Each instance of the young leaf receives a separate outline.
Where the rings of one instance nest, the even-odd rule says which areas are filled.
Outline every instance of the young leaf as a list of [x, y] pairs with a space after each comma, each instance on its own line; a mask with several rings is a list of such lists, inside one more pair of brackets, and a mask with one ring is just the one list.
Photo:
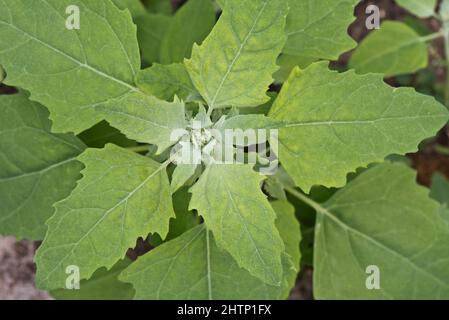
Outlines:
[[292, 73], [289, 79], [284, 85], [268, 116], [287, 122], [286, 127], [279, 130], [279, 156], [285, 168], [299, 186], [307, 193], [313, 185], [321, 185], [329, 187], [342, 187], [346, 181], [346, 174], [370, 163], [381, 161], [389, 154], [403, 154], [414, 151], [420, 141], [435, 134], [448, 121], [448, 111], [432, 98], [418, 94], [411, 88], [391, 88], [382, 81], [382, 76], [371, 74], [360, 76], [351, 71], [342, 74], [327, 69], [327, 63], [322, 62], [313, 64], [302, 72], [298, 67]]
[[[90, 127], [101, 120], [101, 115], [95, 112], [94, 107], [111, 99], [137, 90], [133, 84], [136, 73], [140, 68], [140, 57], [136, 37], [136, 29], [129, 12], [120, 10], [109, 0], [57, 0], [35, 1], [31, 6], [29, 0], [5, 0], [0, 2], [0, 62], [7, 72], [6, 84], [23, 88], [31, 92], [31, 99], [40, 102], [49, 108], [55, 131], [71, 131], [78, 133]], [[74, 5], [80, 9], [80, 29], [69, 30], [66, 26], [66, 8]]]
[[207, 231], [205, 226], [201, 225], [185, 233], [179, 237], [160, 246], [139, 259], [121, 274], [120, 279], [133, 284], [136, 290], [136, 299], [286, 299], [295, 282], [299, 263], [299, 225], [294, 216], [294, 212], [289, 204], [279, 202], [274, 206], [278, 215], [276, 222], [285, 244], [286, 250], [282, 257], [284, 274], [281, 286], [271, 286], [252, 276], [245, 270], [239, 267], [229, 254], [217, 247], [214, 237]]
[[281, 252], [283, 251], [283, 245], [278, 232], [275, 227], [275, 213], [259, 187], [263, 177], [254, 171], [251, 165], [234, 164], [226, 165], [213, 164], [208, 166], [198, 182], [191, 188], [192, 198], [190, 205], [190, 209], [196, 209], [205, 220], [209, 229], [213, 232], [218, 246], [229, 252], [237, 262], [239, 266], [245, 268], [253, 275], [265, 282], [276, 286], [280, 284], [282, 277]]
[[407, 25], [401, 22], [391, 21], [387, 21], [382, 24], [381, 28], [370, 33], [360, 44], [354, 52], [349, 63], [350, 68], [354, 68], [357, 73], [383, 73], [387, 77], [394, 76], [402, 74], [413, 73], [427, 66], [428, 62], [428, 53], [427, 46], [422, 37]]
[[272, 75], [277, 69], [276, 60], [285, 42], [284, 32], [285, 20], [288, 11], [287, 0], [272, 1], [266, 0], [227, 0], [223, 14], [209, 36], [200, 47], [194, 46], [192, 58], [185, 63], [193, 82], [211, 109], [231, 106], [240, 107], [253, 107], [263, 104], [270, 99], [264, 94], [273, 80]]
[[54, 134], [50, 131], [51, 123], [48, 119], [48, 111], [40, 105], [29, 101], [23, 93], [12, 95], [0, 95], [0, 170], [0, 234], [36, 240], [43, 239], [46, 231], [45, 221], [52, 215], [54, 203], [67, 197], [76, 185], [76, 181], [80, 178], [80, 171], [83, 165], [75, 159], [84, 150], [85, 146], [81, 141], [71, 134]]
[[166, 65], [154, 64], [153, 66], [138, 73], [136, 81], [141, 90], [160, 99], [168, 101], [173, 101], [175, 95], [184, 101], [189, 101], [197, 99], [199, 95], [194, 86], [183, 64], [175, 63], [176, 64]]
[[171, 103], [140, 93], [129, 93], [118, 98], [112, 99], [107, 103], [101, 106], [97, 107], [97, 111], [113, 126], [119, 129], [129, 138], [140, 142], [153, 144], [158, 146], [158, 153], [162, 152], [177, 142], [172, 140], [171, 135], [174, 129], [184, 129], [186, 126], [184, 104], [177, 99]]
[[118, 280], [118, 275], [131, 264], [130, 259], [126, 258], [120, 261], [109, 270], [102, 268], [96, 271], [90, 280], [82, 280], [80, 283], [80, 288], [75, 290], [71, 289], [59, 289], [51, 291], [49, 295], [58, 300], [128, 300], [133, 299], [135, 292], [131, 285]]
[[[318, 213], [315, 236], [314, 294], [319, 299], [449, 299], [449, 294], [449, 229], [439, 214], [440, 204], [428, 198], [428, 190], [416, 184], [414, 171], [402, 164], [387, 164], [377, 165], [363, 173], [343, 189], [339, 191], [323, 205], [315, 205]], [[378, 273], [379, 289], [368, 290], [368, 286], [376, 284], [376, 271], [367, 272], [368, 266], [375, 266]]]
[[164, 238], [168, 231], [169, 219], [174, 216], [171, 200], [169, 183], [164, 166], [150, 159], [109, 144], [103, 149], [88, 149], [79, 158], [87, 168], [82, 172], [83, 178], [68, 198], [56, 204], [56, 213], [47, 223], [49, 228], [45, 239], [36, 256], [37, 270], [36, 282], [39, 287], [45, 289], [64, 288], [67, 275], [66, 268], [72, 265], [79, 267], [81, 279], [88, 279], [94, 271], [101, 267], [110, 268], [125, 255], [127, 249], [134, 246], [137, 238], [156, 232]]
[[215, 9], [211, 0], [188, 0], [176, 13], [165, 35], [161, 44], [160, 55], [160, 61], [164, 64], [169, 64], [178, 62], [182, 62], [184, 58], [190, 58], [193, 44], [202, 42], [211, 31], [216, 21]]
[[152, 14], [149, 13], [133, 18], [137, 26], [137, 36], [143, 59], [145, 63], [150, 64], [161, 61], [159, 55], [162, 41], [172, 21], [172, 17], [161, 14]]
[[421, 18], [426, 18], [431, 16], [434, 15], [436, 6], [437, 4], [437, 0], [396, 0], [397, 3], [402, 7], [406, 9], [415, 15]]
[[303, 56], [320, 59], [336, 60], [343, 53], [355, 47], [357, 43], [348, 36], [347, 29], [354, 19], [354, 7], [360, 0], [323, 0], [305, 1], [289, 0], [290, 10], [287, 20], [287, 24], [286, 28], [288, 39], [283, 52], [290, 55]]

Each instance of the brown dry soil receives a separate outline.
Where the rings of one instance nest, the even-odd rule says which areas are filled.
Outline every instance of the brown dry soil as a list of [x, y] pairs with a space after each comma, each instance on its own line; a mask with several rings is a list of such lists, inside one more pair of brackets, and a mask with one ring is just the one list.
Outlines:
[[[0, 237], [0, 300], [7, 299], [52, 299], [47, 293], [37, 290], [34, 286], [35, 265], [33, 261], [34, 252], [40, 243], [23, 240], [17, 241], [11, 237]], [[424, 185], [429, 185], [432, 174], [437, 171], [442, 172], [449, 178], [449, 156], [436, 153], [434, 146], [437, 142], [441, 145], [449, 147], [449, 129], [444, 129], [439, 134], [436, 140], [429, 143], [418, 153], [409, 155], [413, 165], [418, 171], [418, 181]], [[382, 19], [400, 19], [404, 17], [405, 11], [397, 7], [392, 0], [379, 0], [375, 1], [362, 1], [356, 10], [357, 19], [351, 27], [350, 32], [354, 39], [361, 40], [366, 34], [363, 17], [366, 6], [371, 3], [376, 4], [381, 8]], [[293, 290], [290, 299], [313, 299], [312, 286], [312, 278], [313, 272], [311, 268], [306, 268], [300, 273], [296, 286]], [[128, 251], [128, 256], [135, 258], [151, 249], [139, 239], [137, 249]], [[436, 67], [431, 70], [436, 76], [436, 82], [443, 82], [446, 76], [444, 68]], [[438, 40], [433, 43], [436, 57], [441, 56], [443, 51], [441, 42]], [[433, 19], [429, 19], [424, 22], [431, 30], [435, 30], [439, 27]], [[344, 66], [350, 56], [350, 53], [342, 56], [336, 64]], [[0, 94], [13, 93], [13, 89], [0, 85]], [[174, 0], [175, 5], [179, 6], [183, 0]], [[387, 81], [395, 86], [395, 79]]]

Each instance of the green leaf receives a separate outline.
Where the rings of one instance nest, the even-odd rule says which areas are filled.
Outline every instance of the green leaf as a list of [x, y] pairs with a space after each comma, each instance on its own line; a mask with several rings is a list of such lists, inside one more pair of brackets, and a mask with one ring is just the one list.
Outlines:
[[287, 123], [285, 128], [279, 129], [279, 157], [283, 165], [299, 187], [307, 193], [313, 185], [321, 185], [329, 187], [342, 187], [346, 182], [346, 174], [370, 163], [381, 161], [390, 154], [403, 154], [415, 151], [419, 142], [426, 138], [434, 135], [448, 121], [448, 111], [431, 97], [418, 94], [411, 88], [391, 88], [383, 82], [381, 75], [370, 74], [366, 75], [357, 75], [352, 71], [341, 73], [328, 70], [327, 63], [322, 62], [313, 64], [302, 72], [298, 67], [292, 73], [289, 79], [284, 85], [270, 112], [269, 116]]
[[301, 240], [300, 227], [299, 223], [295, 216], [295, 209], [289, 202], [285, 201], [275, 201], [270, 203], [277, 215], [276, 226], [283, 240], [285, 247], [285, 252], [291, 257], [294, 264], [296, 270], [298, 270], [301, 257], [299, 249], [299, 244]]
[[437, 4], [437, 0], [396, 0], [397, 4], [406, 9], [415, 15], [421, 18], [425, 18], [434, 15], [436, 6]]
[[432, 182], [430, 196], [432, 198], [443, 204], [449, 208], [449, 182], [446, 178], [446, 177], [438, 173], [436, 173], [432, 178]]
[[204, 219], [209, 229], [213, 232], [218, 246], [229, 252], [237, 262], [239, 266], [245, 268], [254, 276], [269, 284], [276, 285], [280, 284], [282, 277], [281, 252], [283, 251], [283, 244], [274, 223], [275, 215], [260, 187], [263, 177], [254, 171], [251, 165], [234, 164], [226, 165], [213, 164], [208, 166], [198, 182], [191, 188], [192, 198], [190, 205], [190, 209], [196, 209]]
[[228, 117], [222, 121], [216, 123], [215, 128], [222, 130], [230, 129], [234, 130], [238, 129], [242, 130], [253, 129], [255, 130], [260, 129], [278, 129], [284, 126], [284, 122], [258, 114], [251, 114], [247, 115], [237, 115]]
[[162, 41], [172, 21], [172, 18], [163, 14], [154, 14], [149, 13], [133, 18], [137, 26], [137, 36], [142, 54], [142, 59], [148, 64], [160, 61], [159, 57]]
[[[0, 4], [0, 62], [7, 72], [6, 84], [23, 88], [31, 92], [31, 99], [39, 102], [49, 108], [51, 118], [54, 123], [53, 130], [78, 133], [90, 127], [101, 120], [101, 115], [95, 112], [94, 107], [114, 97], [121, 96], [129, 92], [137, 91], [133, 84], [135, 74], [140, 68], [140, 57], [136, 37], [136, 28], [128, 12], [120, 10], [110, 0], [57, 0], [35, 1], [31, 6], [29, 0], [3, 0]], [[79, 31], [66, 29], [66, 8], [70, 5], [76, 5], [80, 8], [81, 23]]]
[[[315, 236], [314, 294], [319, 299], [449, 299], [449, 229], [439, 214], [440, 204], [428, 198], [428, 190], [416, 184], [414, 171], [402, 164], [390, 164], [386, 163], [367, 170], [341, 190], [322, 206], [317, 206], [318, 213]], [[370, 273], [366, 273], [366, 268], [372, 265], [379, 267], [380, 289], [368, 290], [366, 286]]]
[[171, 189], [172, 193], [176, 192], [178, 189], [185, 185], [185, 184], [195, 173], [198, 167], [198, 164], [178, 164], [175, 169], [173, 173], [171, 184]]
[[383, 73], [387, 77], [415, 72], [427, 66], [428, 62], [428, 51], [427, 46], [423, 38], [407, 25], [401, 22], [391, 21], [387, 21], [382, 24], [381, 28], [370, 33], [361, 43], [354, 52], [349, 63], [350, 68], [354, 68], [359, 73]]
[[189, 0], [186, 4], [181, 7], [176, 13], [162, 41], [160, 53], [160, 61], [164, 64], [169, 64], [178, 62], [182, 62], [184, 58], [190, 58], [192, 49], [194, 43], [200, 44], [211, 31], [216, 21], [215, 9], [211, 0]]
[[128, 9], [133, 17], [135, 17], [146, 14], [146, 10], [140, 0], [112, 0], [115, 5], [121, 9]]
[[49, 228], [45, 239], [36, 256], [37, 270], [36, 282], [38, 287], [45, 289], [64, 288], [67, 275], [65, 271], [67, 266], [74, 265], [79, 267], [81, 279], [87, 279], [100, 267], [110, 268], [119, 260], [123, 258], [128, 248], [134, 247], [137, 238], [156, 232], [164, 237], [168, 231], [169, 220], [174, 214], [171, 202], [169, 182], [164, 166], [150, 159], [112, 145], [108, 145], [103, 149], [88, 149], [78, 158], [87, 166], [83, 173], [83, 177], [76, 188], [68, 198], [56, 204], [56, 213], [47, 223]]
[[132, 263], [127, 257], [126, 259], [120, 261], [109, 270], [102, 268], [96, 271], [93, 275], [91, 279], [80, 281], [80, 289], [59, 289], [51, 291], [49, 295], [58, 300], [128, 300], [133, 299], [135, 292], [133, 288], [130, 284], [124, 283], [118, 280], [118, 275], [127, 267]]
[[279, 57], [277, 62], [280, 68], [274, 75], [275, 82], [279, 84], [285, 82], [288, 78], [291, 72], [295, 66], [299, 66], [302, 69], [304, 69], [312, 63], [316, 61], [317, 59], [313, 57], [299, 56], [295, 56], [283, 54]]
[[169, 15], [173, 13], [173, 7], [171, 1], [172, 0], [143, 0], [143, 2], [146, 6], [149, 12], [158, 13]]
[[294, 285], [298, 271], [299, 259], [299, 243], [300, 239], [299, 226], [291, 206], [284, 202], [277, 202], [273, 205], [278, 215], [276, 223], [285, 243], [286, 251], [282, 257], [284, 274], [281, 286], [271, 286], [250, 275], [247, 271], [239, 267], [229, 254], [217, 246], [213, 236], [207, 232], [204, 225], [197, 226], [174, 240], [170, 241], [155, 249], [139, 259], [121, 274], [120, 279], [133, 284], [136, 290], [136, 299], [279, 299], [285, 299]]
[[112, 127], [105, 121], [100, 122], [91, 128], [85, 131], [77, 136], [89, 147], [94, 148], [103, 148], [106, 144], [111, 143], [123, 147], [130, 147], [138, 145], [135, 141], [127, 139], [120, 131]]
[[290, 12], [288, 16], [286, 29], [288, 37], [283, 53], [290, 55], [304, 56], [319, 59], [337, 60], [341, 54], [355, 47], [356, 43], [348, 34], [347, 30], [349, 26], [354, 20], [354, 7], [360, 0], [325, 0], [305, 1], [289, 0]]
[[75, 186], [79, 178], [82, 165], [76, 158], [86, 147], [81, 141], [71, 134], [54, 134], [50, 131], [51, 123], [48, 119], [48, 112], [43, 106], [29, 101], [23, 93], [12, 95], [0, 95], [0, 196], [1, 200], [0, 211], [0, 234], [7, 235], [14, 235], [18, 238], [26, 238], [36, 240], [43, 239], [46, 231], [45, 221], [52, 215], [54, 203], [68, 196]]
[[113, 126], [117, 128], [129, 138], [140, 142], [153, 144], [158, 146], [158, 153], [162, 152], [175, 143], [170, 137], [174, 129], [184, 129], [186, 126], [184, 104], [177, 99], [171, 103], [140, 93], [130, 93], [116, 99], [111, 100], [106, 104], [97, 108], [98, 112], [103, 114], [103, 117]]
[[193, 85], [189, 75], [186, 70], [184, 65], [176, 62], [175, 64], [167, 65], [154, 64], [153, 66], [138, 73], [136, 81], [138, 85], [144, 92], [155, 96], [160, 99], [168, 101], [173, 101], [174, 95], [185, 101], [190, 101], [195, 100], [200, 96]]
[[287, 11], [287, 0], [272, 1], [266, 0], [227, 0], [225, 10], [209, 36], [200, 47], [194, 46], [192, 58], [185, 63], [193, 82], [211, 109], [231, 106], [240, 107], [253, 107], [263, 104], [269, 100], [265, 94], [269, 85], [273, 82], [272, 75], [277, 69], [276, 60], [285, 42], [283, 33]]
[[184, 187], [172, 194], [173, 202], [174, 209], [176, 217], [175, 219], [170, 219], [169, 231], [165, 239], [161, 239], [160, 235], [156, 234], [151, 235], [150, 240], [150, 244], [155, 247], [160, 246], [163, 242], [167, 242], [180, 236], [187, 231], [197, 226], [202, 222], [199, 216], [188, 208], [190, 203], [191, 195], [188, 191], [188, 187]]

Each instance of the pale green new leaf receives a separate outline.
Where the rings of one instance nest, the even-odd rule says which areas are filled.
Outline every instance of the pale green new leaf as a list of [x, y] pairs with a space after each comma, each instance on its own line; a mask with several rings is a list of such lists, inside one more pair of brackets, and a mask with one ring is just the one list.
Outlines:
[[424, 18], [429, 17], [435, 14], [435, 9], [437, 4], [437, 0], [395, 0], [400, 6], [406, 9], [415, 15], [421, 18]]
[[154, 14], [149, 13], [133, 18], [137, 26], [137, 37], [142, 54], [142, 58], [147, 64], [151, 64], [155, 62], [160, 62], [159, 56], [162, 41], [172, 21], [172, 18], [163, 14]]
[[253, 107], [263, 104], [270, 99], [265, 94], [269, 86], [273, 82], [272, 75], [277, 69], [276, 60], [280, 53], [285, 42], [284, 32], [285, 20], [288, 10], [287, 0], [272, 1], [266, 0], [227, 0], [225, 10], [211, 33], [201, 46], [194, 46], [192, 58], [185, 63], [194, 84], [211, 109], [231, 106], [240, 107]]
[[158, 146], [158, 153], [162, 152], [177, 142], [172, 140], [171, 135], [174, 129], [184, 129], [186, 126], [184, 103], [176, 99], [172, 102], [163, 101], [151, 96], [140, 93], [130, 93], [112, 100], [96, 109], [112, 126], [117, 128], [129, 138], [140, 142], [153, 144]]
[[190, 58], [192, 49], [194, 43], [200, 44], [211, 31], [216, 21], [215, 9], [211, 0], [188, 0], [176, 13], [161, 43], [160, 56], [160, 62], [164, 64], [169, 64], [178, 62], [182, 62], [184, 58]]
[[299, 260], [299, 244], [300, 240], [299, 225], [295, 217], [293, 208], [287, 202], [277, 202], [273, 204], [277, 214], [276, 224], [285, 243], [286, 251], [282, 256], [284, 274], [281, 286], [271, 286], [252, 276], [245, 270], [239, 267], [230, 255], [223, 250], [218, 248], [212, 235], [206, 231], [206, 227], [201, 225], [166, 243], [140, 258], [120, 275], [120, 280], [132, 283], [136, 290], [136, 299], [286, 299], [295, 282], [298, 270]]
[[313, 64], [302, 72], [298, 67], [293, 71], [289, 79], [284, 85], [268, 116], [287, 122], [286, 127], [279, 130], [279, 157], [284, 167], [298, 185], [307, 193], [313, 185], [321, 185], [329, 187], [342, 187], [346, 182], [346, 174], [370, 163], [380, 161], [390, 154], [403, 154], [415, 151], [422, 140], [435, 134], [448, 120], [448, 111], [433, 98], [419, 94], [410, 88], [392, 88], [383, 82], [382, 76], [373, 74], [357, 75], [352, 71], [341, 73], [328, 70], [327, 63], [322, 62]]
[[67, 197], [76, 185], [76, 181], [80, 178], [80, 171], [83, 165], [75, 159], [86, 147], [81, 141], [71, 134], [54, 134], [50, 132], [51, 123], [48, 119], [48, 112], [44, 107], [28, 100], [25, 94], [21, 93], [13, 95], [0, 95], [0, 230], [0, 234], [36, 240], [44, 239], [46, 230], [45, 221], [54, 213], [53, 204]]
[[414, 73], [419, 70], [426, 67], [428, 63], [428, 51], [426, 43], [420, 35], [414, 30], [404, 23], [393, 21], [387, 21], [381, 25], [381, 28], [370, 33], [360, 44], [354, 52], [349, 63], [349, 67], [355, 69], [357, 73], [383, 73], [387, 77], [410, 73]]
[[83, 177], [76, 188], [68, 198], [56, 204], [56, 213], [48, 222], [48, 232], [36, 255], [37, 271], [36, 280], [37, 286], [43, 289], [65, 288], [66, 267], [73, 265], [79, 267], [81, 279], [87, 279], [100, 267], [110, 268], [119, 260], [123, 258], [128, 248], [134, 247], [138, 237], [145, 237], [150, 233], [156, 232], [164, 237], [168, 231], [169, 219], [174, 216], [171, 200], [169, 181], [164, 166], [150, 159], [112, 145], [108, 145], [103, 149], [88, 149], [79, 158], [86, 166], [82, 173]]
[[80, 285], [79, 289], [59, 289], [51, 291], [49, 295], [58, 300], [128, 300], [133, 299], [135, 292], [133, 288], [130, 284], [119, 281], [118, 276], [121, 272], [131, 264], [131, 259], [126, 258], [120, 261], [109, 270], [102, 268], [96, 271], [90, 279], [80, 281]]
[[154, 64], [153, 66], [138, 73], [136, 81], [141, 90], [160, 99], [168, 101], [173, 101], [175, 95], [184, 101], [189, 101], [198, 99], [199, 95], [194, 86], [183, 64], [176, 63], [174, 64], [166, 65]]
[[[318, 213], [315, 232], [314, 267], [314, 294], [319, 299], [449, 299], [449, 229], [439, 214], [440, 204], [428, 197], [428, 190], [416, 184], [414, 171], [402, 164], [387, 164], [377, 165], [363, 173], [336, 194], [322, 206], [316, 206]], [[377, 266], [380, 289], [368, 289], [366, 283], [373, 283], [371, 272], [366, 272], [367, 266]]]
[[264, 178], [253, 170], [251, 165], [241, 164], [231, 164], [227, 165], [211, 164], [206, 169], [196, 184], [191, 188], [192, 198], [190, 205], [190, 209], [196, 209], [204, 219], [209, 229], [214, 235], [218, 246], [229, 252], [237, 262], [239, 266], [248, 270], [251, 274], [272, 285], [279, 285], [282, 277], [281, 253], [283, 249], [283, 244], [278, 232], [275, 227], [275, 213], [261, 190], [261, 182]]
[[343, 53], [355, 47], [356, 43], [348, 34], [347, 30], [349, 26], [354, 20], [354, 7], [360, 0], [289, 0], [290, 12], [287, 18], [287, 24], [286, 28], [288, 39], [283, 52], [290, 55], [305, 56], [318, 59], [323, 59], [336, 60]]
[[[0, 61], [7, 73], [6, 84], [23, 88], [31, 92], [31, 99], [39, 102], [49, 108], [54, 131], [71, 131], [78, 133], [90, 127], [101, 120], [101, 115], [95, 112], [94, 107], [111, 99], [137, 90], [133, 85], [135, 74], [140, 68], [140, 58], [136, 35], [136, 28], [132, 21], [130, 13], [119, 9], [109, 0], [56, 0], [34, 1], [31, 5], [29, 0], [1, 0], [0, 5]], [[72, 4], [80, 8], [80, 30], [70, 30], [66, 28], [66, 8]]]

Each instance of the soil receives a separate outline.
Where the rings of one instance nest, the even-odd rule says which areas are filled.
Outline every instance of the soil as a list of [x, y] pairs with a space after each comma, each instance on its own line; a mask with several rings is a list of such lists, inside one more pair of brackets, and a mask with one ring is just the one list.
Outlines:
[[[9, 299], [52, 299], [47, 293], [37, 290], [34, 285], [35, 264], [33, 262], [34, 253], [39, 243], [25, 240], [17, 241], [11, 237], [0, 237], [0, 300]], [[446, 128], [441, 131], [435, 140], [428, 143], [418, 153], [409, 155], [413, 166], [418, 172], [418, 182], [424, 185], [429, 185], [434, 172], [438, 171], [444, 174], [449, 178], [449, 156], [438, 153], [434, 147], [437, 143], [442, 146], [449, 147], [449, 130]], [[350, 28], [350, 34], [358, 41], [366, 35], [367, 31], [364, 25], [365, 9], [368, 4], [377, 4], [381, 9], [381, 18], [396, 20], [404, 17], [406, 12], [394, 4], [393, 0], [377, 0], [375, 1], [362, 1], [356, 9], [357, 19]], [[290, 299], [313, 299], [312, 286], [313, 269], [305, 268], [298, 277], [297, 285], [292, 291]], [[140, 239], [137, 248], [128, 252], [128, 256], [133, 259], [152, 249], [146, 243]], [[444, 68], [436, 68], [432, 70], [436, 75], [436, 82], [444, 81], [446, 76]], [[443, 51], [441, 42], [437, 40], [433, 45], [436, 57], [441, 56]], [[425, 23], [431, 31], [438, 28], [435, 19], [426, 19]], [[6, 94], [15, 93], [14, 89], [0, 84], [0, 94]], [[350, 56], [350, 52], [341, 57], [337, 64], [344, 66]], [[173, 0], [175, 7], [179, 7], [184, 0]], [[395, 85], [394, 79], [387, 80], [391, 85]]]

